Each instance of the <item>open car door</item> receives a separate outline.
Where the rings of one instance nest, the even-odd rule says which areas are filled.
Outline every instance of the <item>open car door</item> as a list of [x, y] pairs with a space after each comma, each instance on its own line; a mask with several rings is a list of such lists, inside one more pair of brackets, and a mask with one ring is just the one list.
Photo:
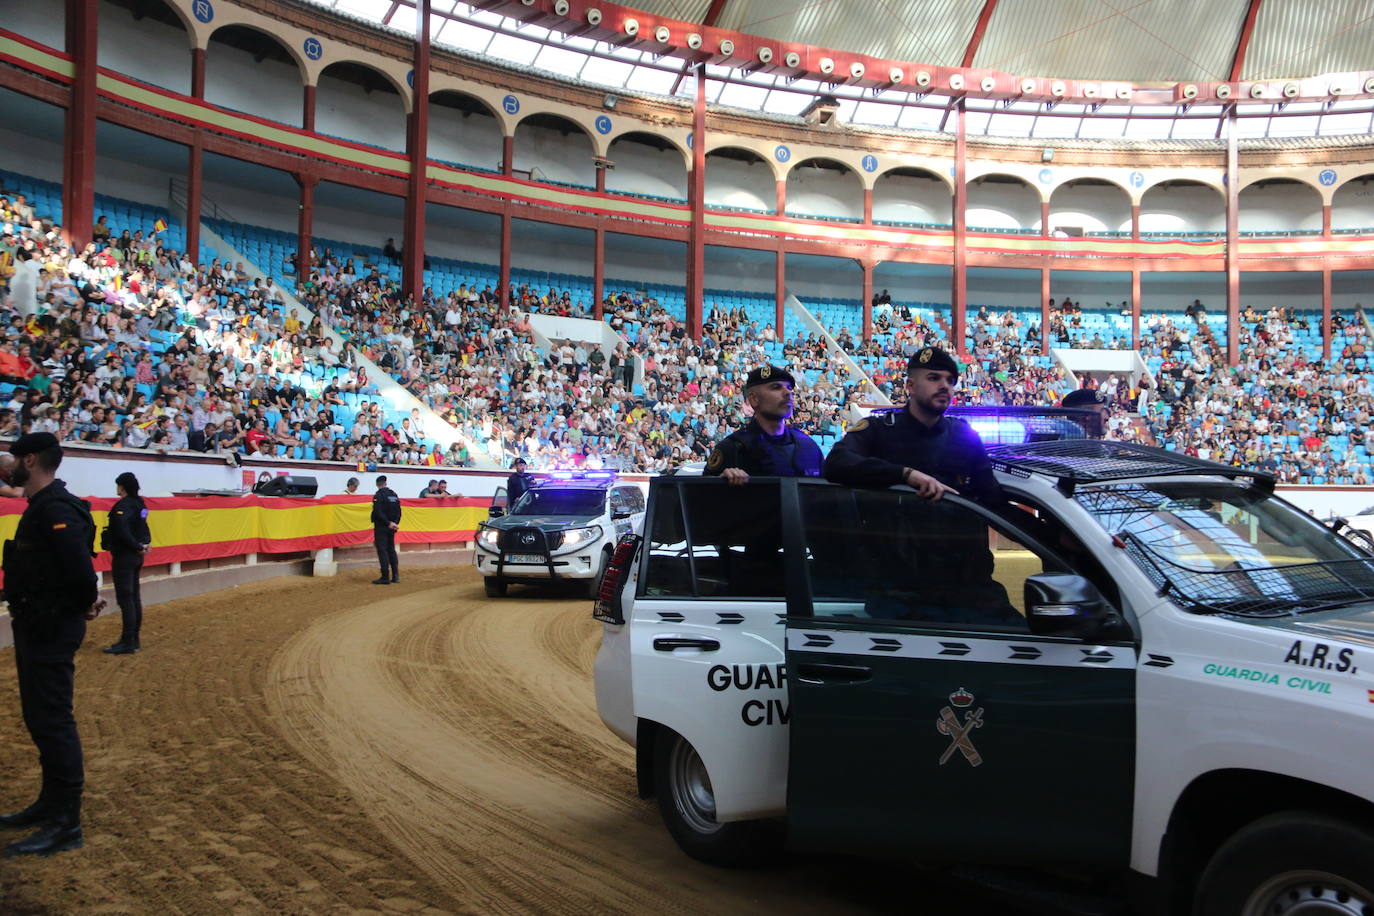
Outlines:
[[792, 511], [786, 651], [790, 718], [788, 800], [789, 832], [793, 845], [802, 849], [908, 855], [928, 861], [1124, 866], [1129, 862], [1135, 755], [1135, 649], [1130, 643], [1092, 644], [1075, 638], [1032, 635], [1026, 621], [1023, 594], [1028, 576], [1072, 572], [1063, 560], [1019, 529], [961, 497], [924, 500], [908, 489], [866, 490], [798, 481]]

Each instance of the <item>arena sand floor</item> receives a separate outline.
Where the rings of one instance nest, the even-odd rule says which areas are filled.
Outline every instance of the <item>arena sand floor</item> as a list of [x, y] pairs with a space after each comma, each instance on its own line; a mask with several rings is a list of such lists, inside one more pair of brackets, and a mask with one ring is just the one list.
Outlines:
[[[690, 861], [671, 843], [654, 806], [634, 794], [633, 752], [605, 729], [595, 713], [591, 669], [600, 634], [586, 600], [524, 589], [505, 600], [487, 599], [471, 567], [410, 569], [399, 586], [373, 588], [370, 570], [350, 570], [333, 579], [283, 578], [148, 608], [142, 654], [115, 659], [99, 651], [117, 638], [118, 614], [95, 621], [78, 659], [77, 711], [87, 753], [86, 847], [45, 860], [0, 860], [0, 911], [6, 914], [349, 913], [846, 913], [1015, 914], [1005, 904], [981, 899], [965, 886], [900, 864], [794, 858], [762, 871], [724, 871]], [[0, 807], [8, 811], [28, 803], [37, 785], [37, 762], [19, 716], [11, 650], [0, 650]]]

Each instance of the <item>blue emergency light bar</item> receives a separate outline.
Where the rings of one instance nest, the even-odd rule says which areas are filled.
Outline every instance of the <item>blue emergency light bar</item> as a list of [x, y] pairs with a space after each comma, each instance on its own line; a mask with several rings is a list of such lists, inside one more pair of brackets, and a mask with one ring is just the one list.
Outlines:
[[[953, 406], [947, 410], [947, 415], [966, 420], [987, 446], [1064, 440], [1098, 438], [1103, 434], [1099, 411], [1069, 408], [1008, 406]], [[906, 409], [900, 406], [874, 410], [871, 415], [875, 417]]]

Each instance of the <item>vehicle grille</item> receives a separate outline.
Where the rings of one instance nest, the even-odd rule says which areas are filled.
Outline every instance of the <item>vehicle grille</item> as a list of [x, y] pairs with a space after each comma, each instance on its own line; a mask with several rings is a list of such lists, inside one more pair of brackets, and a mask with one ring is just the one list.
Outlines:
[[502, 553], [512, 553], [543, 554], [556, 549], [563, 543], [563, 532], [545, 532], [536, 527], [526, 526], [503, 530], [498, 541]]

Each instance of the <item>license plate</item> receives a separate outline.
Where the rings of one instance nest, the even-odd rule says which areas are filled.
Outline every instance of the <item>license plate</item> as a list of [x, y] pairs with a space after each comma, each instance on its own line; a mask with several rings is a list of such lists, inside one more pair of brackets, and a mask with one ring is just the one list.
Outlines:
[[505, 563], [516, 564], [543, 564], [546, 562], [544, 557], [539, 555], [509, 554], [505, 558]]

